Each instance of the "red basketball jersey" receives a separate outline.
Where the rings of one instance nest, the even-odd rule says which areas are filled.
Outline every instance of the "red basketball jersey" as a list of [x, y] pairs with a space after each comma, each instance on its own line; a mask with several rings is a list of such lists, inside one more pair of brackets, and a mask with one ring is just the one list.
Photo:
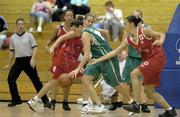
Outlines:
[[[62, 44], [60, 44], [56, 49], [55, 47], [54, 52], [52, 57], [53, 65], [54, 63], [54, 62], [57, 57], [60, 50], [61, 49], [59, 49]], [[67, 33], [66, 32], [64, 28], [65, 27], [61, 25], [59, 28], [59, 30], [56, 37], [58, 38], [63, 35]]]
[[[53, 65], [57, 66], [61, 66], [62, 68], [62, 66], [67, 67], [77, 62], [78, 60], [78, 58], [80, 54], [82, 51], [82, 47], [83, 47], [80, 37], [76, 37], [68, 40], [63, 41], [62, 44], [55, 49], [55, 52], [53, 56]], [[63, 27], [61, 28], [61, 32], [59, 36], [60, 36], [66, 33]]]
[[143, 32], [143, 28], [137, 28], [137, 43], [134, 42], [131, 37], [128, 37], [127, 40], [128, 43], [138, 50], [138, 51], [141, 55], [143, 61], [144, 59], [144, 61], [154, 56], [164, 56], [165, 54], [164, 50], [163, 48], [159, 46], [153, 45], [151, 44], [156, 40], [151, 37], [146, 37]]

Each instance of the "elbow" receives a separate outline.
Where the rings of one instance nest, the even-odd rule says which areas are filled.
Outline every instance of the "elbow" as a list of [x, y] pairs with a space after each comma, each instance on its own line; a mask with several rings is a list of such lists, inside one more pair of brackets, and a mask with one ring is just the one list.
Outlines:
[[159, 38], [159, 39], [163, 41], [164, 39], [165, 41], [165, 34], [161, 34]]
[[91, 59], [90, 54], [86, 56], [86, 59], [89, 60]]
[[84, 57], [86, 60], [87, 61], [91, 59], [91, 58], [90, 54], [85, 54]]
[[162, 34], [163, 39], [165, 39], [166, 35], [165, 37], [165, 34]]

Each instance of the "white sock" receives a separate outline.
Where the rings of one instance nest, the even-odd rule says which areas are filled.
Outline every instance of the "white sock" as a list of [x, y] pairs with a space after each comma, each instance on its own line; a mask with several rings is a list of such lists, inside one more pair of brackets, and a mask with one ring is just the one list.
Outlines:
[[172, 107], [167, 108], [169, 109], [165, 109], [168, 110], [172, 110]]
[[128, 102], [128, 104], [131, 104], [133, 101], [131, 98]]
[[83, 101], [82, 104], [88, 104], [89, 101]]
[[52, 98], [48, 97], [48, 101], [51, 102], [52, 100], [56, 100], [54, 99], [50, 99]]
[[36, 95], [33, 99], [36, 101], [41, 101], [41, 99]]

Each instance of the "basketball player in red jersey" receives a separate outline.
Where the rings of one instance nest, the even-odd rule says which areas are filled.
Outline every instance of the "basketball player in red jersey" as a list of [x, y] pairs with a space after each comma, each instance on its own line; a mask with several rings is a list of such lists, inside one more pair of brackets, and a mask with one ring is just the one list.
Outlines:
[[[34, 111], [41, 111], [42, 109], [40, 97], [41, 97], [45, 94], [50, 90], [55, 87], [59, 85], [63, 87], [67, 87], [71, 86], [72, 82], [72, 80], [67, 77], [68, 73], [77, 67], [79, 64], [78, 58], [80, 54], [82, 51], [82, 43], [80, 39], [80, 34], [77, 32], [70, 30], [70, 28], [68, 32], [67, 33], [65, 27], [61, 27], [59, 33], [59, 35], [61, 35], [58, 39], [62, 40], [61, 44], [54, 48], [53, 52], [52, 66], [50, 69], [53, 75], [53, 79], [50, 80], [41, 90], [34, 98], [28, 101], [28, 104], [30, 108]], [[80, 73], [79, 72], [78, 77], [80, 77], [83, 75]], [[67, 12], [66, 11], [65, 18], [66, 19], [66, 15], [69, 13]], [[72, 16], [67, 16], [68, 17], [73, 18], [73, 14]], [[67, 23], [65, 19], [65, 24]], [[85, 93], [82, 94], [86, 95]], [[76, 23], [75, 21], [74, 23]], [[83, 25], [82, 23], [81, 25]], [[84, 90], [83, 92], [85, 92]], [[84, 95], [83, 97], [85, 97]], [[83, 26], [82, 27], [83, 29]]]
[[130, 73], [132, 85], [135, 101], [134, 101], [130, 104], [126, 106], [124, 106], [124, 110], [125, 109], [132, 112], [139, 113], [140, 111], [140, 107], [138, 103], [138, 96], [140, 93], [140, 82], [138, 78], [142, 76], [144, 77], [143, 82], [145, 90], [146, 95], [151, 99], [161, 106], [166, 110], [165, 113], [159, 115], [159, 117], [173, 117], [177, 115], [175, 109], [170, 106], [167, 102], [159, 93], [155, 91], [155, 87], [158, 87], [160, 84], [160, 73], [166, 62], [166, 59], [164, 50], [162, 46], [163, 43], [165, 38], [164, 34], [154, 31], [150, 29], [145, 29], [142, 27], [138, 27], [138, 23], [142, 21], [141, 18], [134, 16], [130, 16], [126, 18], [125, 25], [125, 29], [128, 34], [128, 36], [124, 39], [122, 43], [119, 47], [100, 58], [94, 60], [93, 59], [91, 64], [95, 64], [95, 63], [103, 61], [117, 55], [120, 52], [129, 44], [135, 47], [141, 55], [142, 59], [144, 62], [135, 69]]
[[[61, 36], [65, 34], [71, 30], [71, 25], [74, 15], [73, 11], [69, 9], [65, 11], [64, 22], [63, 24], [60, 24], [60, 26], [56, 27], [54, 31], [53, 35], [46, 45], [46, 51], [50, 51], [48, 50], [51, 45]], [[63, 90], [64, 99], [63, 102], [63, 109], [68, 111], [71, 110], [68, 104], [68, 97], [70, 89], [70, 85], [69, 87], [64, 87]], [[51, 109], [55, 110], [55, 106], [56, 100], [55, 101], [58, 92], [59, 86], [52, 88], [51, 92], [50, 90], [51, 96], [50, 96], [51, 98]], [[55, 62], [58, 57], [58, 50], [57, 48], [54, 52], [54, 53], [52, 57], [52, 61]], [[63, 84], [67, 84], [68, 82], [65, 83], [64, 80], [61, 84], [62, 87]], [[49, 70], [52, 71], [52, 68]], [[70, 81], [69, 83], [71, 83]]]

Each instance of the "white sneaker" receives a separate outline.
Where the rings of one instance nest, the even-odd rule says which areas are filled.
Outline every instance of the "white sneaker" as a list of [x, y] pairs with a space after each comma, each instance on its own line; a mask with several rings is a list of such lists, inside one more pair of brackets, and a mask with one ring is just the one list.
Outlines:
[[42, 27], [40, 26], [37, 27], [37, 32], [42, 32]]
[[44, 105], [40, 99], [40, 101], [36, 101], [33, 99], [32, 99], [27, 102], [27, 103], [30, 109], [36, 112], [43, 112], [44, 110]]
[[106, 112], [105, 106], [103, 105], [100, 106], [100, 107], [96, 105], [97, 106], [94, 106], [91, 110], [90, 108], [89, 113], [94, 114], [102, 114]]
[[89, 112], [89, 111], [93, 109], [93, 105], [90, 103], [88, 103], [88, 104], [82, 107], [81, 110], [82, 115], [84, 113], [88, 114]]

